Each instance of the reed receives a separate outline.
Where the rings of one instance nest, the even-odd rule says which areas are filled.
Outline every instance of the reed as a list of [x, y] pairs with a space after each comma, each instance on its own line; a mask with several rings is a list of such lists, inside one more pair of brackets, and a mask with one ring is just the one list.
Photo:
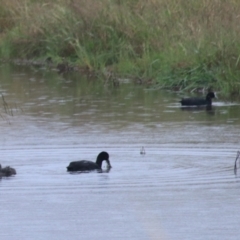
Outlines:
[[240, 74], [239, 52], [240, 44], [240, 30], [239, 26], [240, 2], [236, 0], [203, 0], [199, 1], [191, 0], [152, 0], [146, 1], [136, 0], [132, 1], [106, 0], [95, 1], [91, 0], [57, 0], [53, 1], [41, 0], [37, 1], [29, 0], [11, 0], [5, 1], [1, 0], [0, 11], [0, 23], [1, 27], [0, 42], [0, 57], [5, 59], [21, 57], [30, 59], [51, 57], [56, 64], [64, 58], [80, 67], [86, 67], [90, 70], [96, 70], [104, 72], [108, 71], [117, 73], [123, 76], [133, 76], [149, 80], [159, 87], [181, 90], [190, 90], [212, 86], [226, 95], [234, 95], [239, 96], [240, 88], [238, 81]]

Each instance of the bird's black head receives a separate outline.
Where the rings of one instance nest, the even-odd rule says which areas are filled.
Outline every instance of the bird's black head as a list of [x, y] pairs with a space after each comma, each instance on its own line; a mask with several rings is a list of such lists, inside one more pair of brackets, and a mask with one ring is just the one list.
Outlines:
[[109, 160], [109, 154], [106, 152], [104, 151], [100, 153], [99, 154], [97, 158], [98, 159], [105, 160]]
[[97, 158], [97, 165], [98, 163], [101, 167], [102, 163], [102, 161], [106, 160], [105, 161], [107, 162], [108, 166], [108, 168], [111, 168], [111, 165], [109, 159], [109, 154], [106, 152], [104, 151], [100, 153], [99, 154]]
[[215, 98], [215, 96], [214, 92], [209, 92], [206, 97], [206, 99], [210, 99]]

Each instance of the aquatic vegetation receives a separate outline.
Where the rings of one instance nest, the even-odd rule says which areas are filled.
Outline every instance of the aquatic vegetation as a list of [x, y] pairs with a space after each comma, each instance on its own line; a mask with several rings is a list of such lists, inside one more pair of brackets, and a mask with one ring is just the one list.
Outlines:
[[140, 151], [141, 156], [142, 155], [145, 155], [146, 153], [145, 148], [143, 146]]
[[167, 88], [177, 90], [192, 90], [211, 86], [227, 95], [240, 96], [240, 90], [239, 80], [240, 74], [239, 52], [240, 40], [239, 18], [240, 10], [240, 3], [236, 0], [229, 1], [219, 0], [215, 1], [171, 0], [130, 1], [106, 0], [93, 1], [77, 0], [36, 1], [26, 0], [10, 0], [1, 2], [0, 11], [1, 36], [0, 41], [0, 58], [5, 59], [21, 58], [28, 59], [45, 59], [49, 57], [57, 64], [61, 63], [63, 58], [75, 65], [90, 71], [107, 72], [113, 72], [123, 76], [143, 79], [143, 82], [151, 82], [157, 88]]
[[240, 156], [240, 151], [237, 151], [237, 155], [235, 161], [234, 168], [234, 172], [236, 176], [237, 173], [237, 162]]

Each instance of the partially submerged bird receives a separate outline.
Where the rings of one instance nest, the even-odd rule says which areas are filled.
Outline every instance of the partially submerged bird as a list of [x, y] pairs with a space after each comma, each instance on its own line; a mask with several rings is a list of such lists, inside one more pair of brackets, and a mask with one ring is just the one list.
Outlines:
[[110, 170], [111, 166], [109, 159], [109, 155], [107, 152], [103, 151], [102, 153], [101, 151], [97, 157], [96, 162], [89, 161], [85, 160], [76, 161], [74, 162], [70, 162], [69, 166], [67, 167], [67, 171], [72, 172], [79, 171], [83, 172], [87, 172], [91, 171], [96, 170], [100, 172], [102, 171], [102, 162], [105, 160], [107, 163], [107, 169]]
[[10, 167], [11, 166], [7, 166], [3, 168], [2, 167], [0, 163], [0, 177], [10, 177], [8, 176], [16, 175], [16, 171], [15, 169]]
[[203, 98], [183, 98], [180, 102], [182, 106], [202, 106], [206, 105], [207, 106], [211, 106], [212, 104], [212, 99], [216, 97], [215, 96], [214, 92], [210, 91], [211, 92], [207, 92], [209, 93], [207, 94], [205, 99]]

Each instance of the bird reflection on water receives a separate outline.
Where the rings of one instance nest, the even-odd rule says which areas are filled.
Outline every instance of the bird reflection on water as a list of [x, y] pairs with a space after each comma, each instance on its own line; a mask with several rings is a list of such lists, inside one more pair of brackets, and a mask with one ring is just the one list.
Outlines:
[[215, 108], [212, 107], [212, 106], [206, 105], [208, 106], [181, 106], [181, 110], [183, 111], [187, 111], [191, 112], [196, 111], [206, 111], [207, 114], [211, 115], [215, 115]]

